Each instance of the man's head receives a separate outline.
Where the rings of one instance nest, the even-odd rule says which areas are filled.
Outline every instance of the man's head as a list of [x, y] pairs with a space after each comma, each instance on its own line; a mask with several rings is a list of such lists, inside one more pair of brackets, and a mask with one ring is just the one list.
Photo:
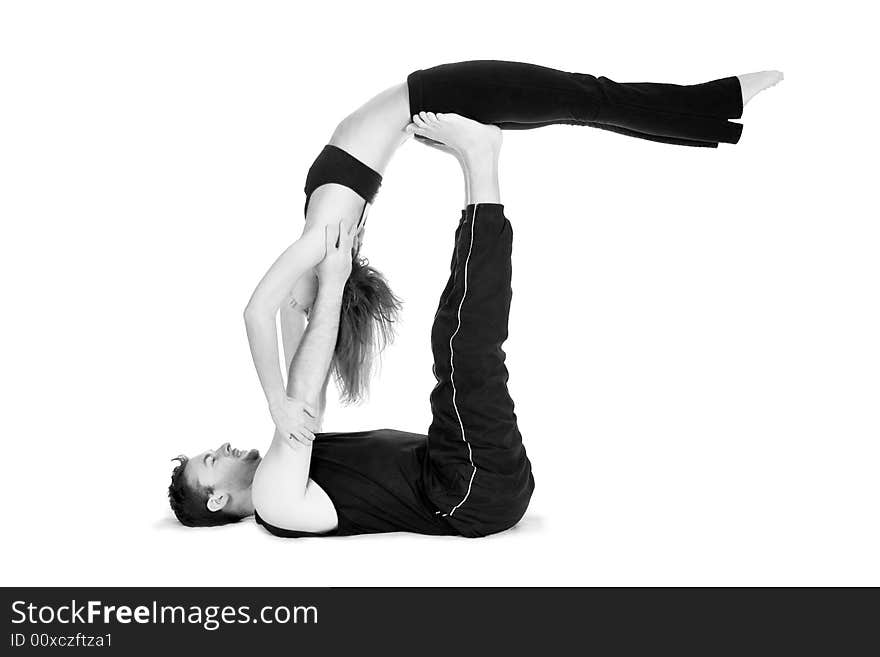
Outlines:
[[230, 447], [228, 442], [213, 450], [209, 450], [190, 458], [181, 455], [173, 459], [180, 462], [173, 470], [168, 493], [170, 504], [178, 520], [186, 526], [213, 526], [236, 522], [253, 513], [251, 486], [260, 458], [258, 450], [241, 451]]

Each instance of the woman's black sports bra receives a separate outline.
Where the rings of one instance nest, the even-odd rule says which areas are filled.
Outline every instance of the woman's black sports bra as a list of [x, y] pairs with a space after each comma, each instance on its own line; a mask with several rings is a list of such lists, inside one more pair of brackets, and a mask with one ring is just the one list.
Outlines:
[[372, 203], [381, 185], [383, 176], [345, 151], [335, 146], [326, 145], [309, 169], [304, 189], [306, 197], [305, 207], [304, 211], [307, 211], [310, 198], [315, 189], [325, 184], [334, 183], [342, 185], [351, 189], [365, 200], [367, 205]]

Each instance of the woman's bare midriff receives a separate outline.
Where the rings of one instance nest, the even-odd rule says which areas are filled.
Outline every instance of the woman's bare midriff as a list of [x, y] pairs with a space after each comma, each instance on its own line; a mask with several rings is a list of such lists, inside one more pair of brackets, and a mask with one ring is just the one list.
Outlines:
[[[408, 137], [405, 128], [410, 121], [407, 83], [401, 83], [380, 93], [339, 123], [329, 142], [333, 146], [340, 148], [381, 174], [396, 151]], [[303, 228], [303, 234], [315, 230], [323, 231], [327, 225], [337, 225], [341, 220], [346, 229], [350, 229], [363, 215], [365, 200], [350, 188], [336, 183], [328, 183], [315, 189], [310, 198]], [[316, 281], [314, 275], [302, 276], [295, 286], [292, 295], [300, 307], [310, 308], [316, 292]]]

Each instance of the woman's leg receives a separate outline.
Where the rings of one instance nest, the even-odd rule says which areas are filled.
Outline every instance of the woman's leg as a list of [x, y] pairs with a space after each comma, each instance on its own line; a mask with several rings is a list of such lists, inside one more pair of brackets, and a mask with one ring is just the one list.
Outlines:
[[[654, 141], [691, 146], [717, 146], [718, 142], [737, 143], [743, 127], [726, 119], [741, 117], [744, 103], [782, 78], [780, 73], [773, 71], [729, 77], [697, 85], [650, 83], [618, 83], [607, 78], [515, 62], [487, 60], [447, 64], [411, 73], [406, 82], [385, 90], [341, 121], [329, 141], [381, 174], [406, 137], [406, 127], [412, 116], [420, 112], [453, 113], [504, 129], [528, 129], [557, 124], [585, 125]], [[351, 190], [337, 184], [316, 190], [317, 210], [322, 209], [309, 224], [330, 221], [332, 214], [357, 215], [364, 201]]]
[[[339, 123], [329, 143], [340, 148], [381, 174], [396, 151], [406, 138], [406, 127], [412, 116], [420, 112], [453, 113], [504, 129], [528, 129], [557, 124], [587, 125], [653, 141], [692, 146], [716, 146], [718, 142], [737, 143], [743, 127], [726, 119], [741, 117], [744, 105], [757, 93], [782, 79], [781, 73], [772, 71], [734, 76], [695, 85], [682, 85], [659, 83], [618, 83], [608, 78], [515, 62], [484, 60], [441, 65], [409, 74], [406, 84], [395, 85], [379, 94]], [[358, 206], [357, 194], [351, 193], [347, 205]]]
[[[733, 76], [697, 85], [681, 85], [657, 83], [618, 83], [607, 78], [580, 73], [573, 73], [522, 63], [486, 60], [443, 65], [412, 73], [408, 78], [410, 115], [426, 111], [441, 113], [456, 113], [479, 122], [493, 124], [506, 129], [525, 129], [555, 124], [579, 124], [608, 129], [632, 136], [673, 143], [698, 146], [715, 145], [719, 142], [737, 143], [743, 126], [727, 120], [741, 117], [743, 106], [743, 90], [740, 78]], [[766, 85], [772, 72], [756, 77], [757, 86]]]

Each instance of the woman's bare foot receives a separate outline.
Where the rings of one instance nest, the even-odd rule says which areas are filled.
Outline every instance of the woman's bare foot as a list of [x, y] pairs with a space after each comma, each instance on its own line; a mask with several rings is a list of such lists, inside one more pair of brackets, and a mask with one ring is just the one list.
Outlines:
[[781, 71], [771, 70], [738, 75], [742, 92], [743, 107], [756, 95], [760, 92], [775, 85], [784, 79], [784, 75]]
[[464, 167], [481, 166], [488, 162], [497, 163], [502, 141], [502, 132], [497, 126], [485, 125], [453, 113], [434, 114], [428, 111], [413, 116], [413, 121], [407, 128], [407, 132], [422, 138], [430, 139], [452, 150]]

